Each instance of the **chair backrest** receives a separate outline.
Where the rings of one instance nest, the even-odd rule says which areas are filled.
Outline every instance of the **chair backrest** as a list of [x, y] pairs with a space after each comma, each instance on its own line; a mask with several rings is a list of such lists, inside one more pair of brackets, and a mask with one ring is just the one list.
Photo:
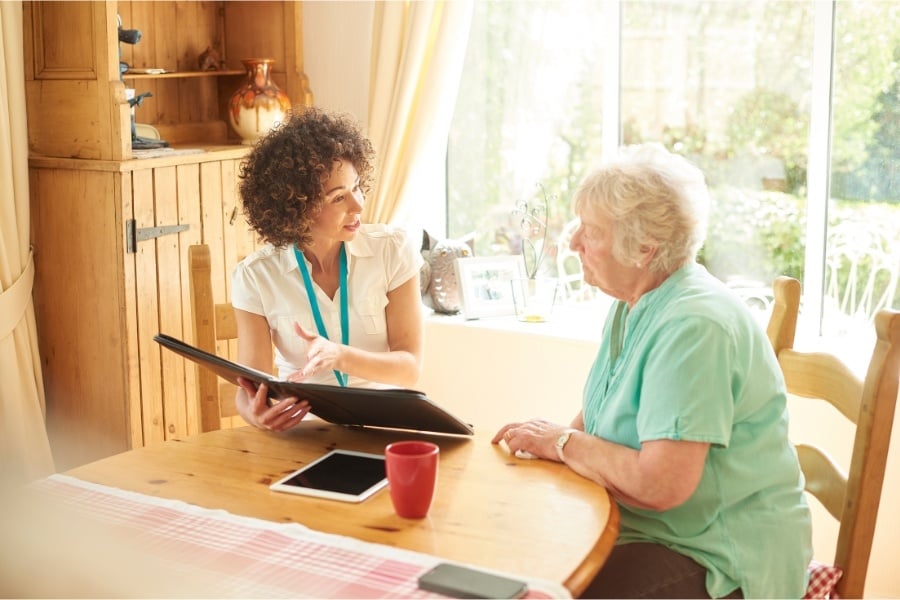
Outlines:
[[800, 282], [796, 279], [784, 275], [776, 278], [772, 286], [773, 298], [771, 306], [771, 314], [767, 328], [767, 334], [777, 357], [781, 349], [793, 347], [800, 306], [801, 294]]
[[[209, 247], [204, 244], [190, 245], [188, 250], [190, 279], [190, 294], [193, 322], [194, 343], [198, 348], [216, 354], [216, 342], [237, 339], [237, 331], [233, 308], [230, 303], [215, 304], [213, 300], [211, 277], [211, 263]], [[221, 418], [236, 416], [237, 412], [234, 401], [236, 386], [224, 381], [219, 380], [217, 375], [210, 370], [197, 366], [198, 397], [201, 420], [201, 428], [203, 432], [221, 429]]]
[[782, 277], [775, 280], [773, 310], [767, 331], [785, 378], [788, 394], [827, 401], [856, 426], [849, 469], [846, 473], [825, 451], [812, 445], [797, 444], [798, 454], [806, 481], [806, 487], [840, 523], [834, 563], [844, 572], [835, 590], [843, 598], [862, 598], [882, 488], [900, 377], [900, 310], [882, 309], [875, 316], [876, 341], [865, 378], [861, 379], [840, 359], [830, 353], [797, 351], [793, 347], [800, 301], [800, 284], [794, 279]]
[[582, 265], [578, 253], [571, 250], [569, 246], [571, 239], [580, 223], [580, 219], [576, 218], [565, 224], [557, 240], [557, 254], [556, 258], [558, 277], [566, 300], [577, 300], [581, 301], [593, 299], [597, 294], [597, 289], [584, 282]]

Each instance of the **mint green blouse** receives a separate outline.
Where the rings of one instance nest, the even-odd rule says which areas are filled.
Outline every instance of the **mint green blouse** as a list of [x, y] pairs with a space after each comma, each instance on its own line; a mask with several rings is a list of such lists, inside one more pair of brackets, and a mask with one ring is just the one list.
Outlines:
[[[800, 598], [805, 594], [808, 564], [812, 556], [810, 515], [802, 489], [803, 481], [795, 450], [788, 440], [788, 421], [784, 383], [774, 353], [762, 327], [734, 294], [697, 263], [676, 271], [660, 287], [642, 296], [631, 311], [620, 310], [620, 327], [613, 326], [621, 302], [614, 303], [604, 327], [602, 342], [584, 389], [583, 414], [586, 432], [638, 450], [643, 442], [662, 439], [708, 442], [711, 446], [698, 488], [684, 504], [661, 513], [620, 504], [621, 522], [618, 544], [643, 541], [658, 542], [697, 561], [708, 570], [706, 586], [711, 597], [722, 597], [740, 586], [745, 598]], [[612, 337], [621, 339], [621, 349], [610, 367]]]

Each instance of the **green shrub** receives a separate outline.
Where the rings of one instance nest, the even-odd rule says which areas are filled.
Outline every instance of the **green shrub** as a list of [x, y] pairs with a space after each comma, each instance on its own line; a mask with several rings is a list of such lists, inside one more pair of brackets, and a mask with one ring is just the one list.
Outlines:
[[698, 259], [715, 275], [724, 281], [735, 278], [748, 279], [768, 283], [781, 273], [802, 279], [804, 264], [805, 212], [800, 199], [785, 193], [725, 187], [711, 190], [712, 201], [707, 239]]
[[[803, 280], [805, 253], [806, 220], [805, 199], [784, 193], [725, 187], [711, 189], [712, 200], [707, 240], [697, 259], [722, 281], [737, 279], [752, 280], [768, 286], [777, 275], [787, 275]], [[828, 262], [837, 269], [838, 290], [842, 296], [850, 277], [850, 260], [838, 260], [837, 247], [845, 247], [845, 253], [858, 255], [855, 278], [857, 282], [866, 282], [873, 268], [877, 268], [873, 293], [877, 299], [892, 282], [884, 265], [897, 267], [896, 261], [900, 261], [900, 208], [898, 204], [833, 200], [829, 208]], [[900, 286], [891, 301], [893, 307], [900, 307]], [[859, 283], [855, 300], [859, 301], [864, 295], [863, 283]]]

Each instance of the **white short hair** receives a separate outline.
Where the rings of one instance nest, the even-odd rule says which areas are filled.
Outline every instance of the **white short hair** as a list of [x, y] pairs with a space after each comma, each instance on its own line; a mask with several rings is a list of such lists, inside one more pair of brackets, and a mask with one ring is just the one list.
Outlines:
[[624, 147], [617, 157], [599, 166], [584, 177], [575, 194], [574, 200], [576, 212], [584, 211], [602, 215], [613, 222], [613, 255], [621, 264], [632, 265], [641, 259], [641, 246], [653, 245], [659, 248], [648, 266], [652, 272], [671, 273], [694, 260], [705, 239], [709, 207], [709, 195], [703, 173], [682, 156], [670, 152], [657, 142]]

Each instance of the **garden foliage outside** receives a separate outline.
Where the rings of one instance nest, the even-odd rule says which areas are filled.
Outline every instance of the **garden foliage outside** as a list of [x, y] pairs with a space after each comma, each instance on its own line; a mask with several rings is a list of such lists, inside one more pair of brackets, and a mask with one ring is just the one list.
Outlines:
[[[623, 144], [657, 141], [689, 158], [706, 173], [713, 201], [708, 238], [699, 258], [720, 279], [744, 278], [768, 285], [777, 274], [803, 278], [807, 205], [807, 184], [813, 23], [811, 3], [747, 2], [624, 3], [623, 27], [626, 31], [622, 89], [624, 109], [631, 110], [621, 126]], [[571, 32], [578, 45], [558, 37], [551, 48], [541, 47], [559, 4], [538, 1], [530, 3], [477, 3], [471, 45], [450, 143], [448, 222], [451, 237], [476, 231], [476, 254], [517, 253], [523, 248], [508, 208], [541, 184], [555, 199], [548, 218], [551, 241], [571, 218], [571, 194], [591, 162], [598, 158], [602, 127], [609, 126], [598, 109], [603, 103], [597, 60], [603, 49], [589, 45], [596, 42]], [[851, 278], [864, 281], [878, 265], [867, 255], [841, 266], [835, 252], [867, 253], [866, 244], [877, 244], [890, 261], [900, 261], [900, 28], [900, 2], [844, 2], [836, 6], [828, 222], [827, 260], [843, 286]], [[516, 171], [525, 155], [519, 136], [542, 120], [555, 122], [555, 134], [534, 151], [547, 153], [540, 169], [527, 169], [528, 182]], [[552, 111], [542, 103], [553, 87], [541, 65], [559, 45], [567, 52], [555, 66], [557, 71], [571, 64], [572, 76]], [[582, 19], [602, 18], [602, 3], [582, 3]], [[682, 98], [672, 88], [671, 67], [687, 74]], [[670, 56], [672, 49], [687, 48], [680, 62]], [[887, 273], [876, 275], [880, 287], [890, 286]], [[684, 105], [682, 114], [671, 109], [673, 100]], [[889, 304], [900, 308], [900, 289]], [[548, 269], [556, 268], [554, 260], [545, 260]]]

